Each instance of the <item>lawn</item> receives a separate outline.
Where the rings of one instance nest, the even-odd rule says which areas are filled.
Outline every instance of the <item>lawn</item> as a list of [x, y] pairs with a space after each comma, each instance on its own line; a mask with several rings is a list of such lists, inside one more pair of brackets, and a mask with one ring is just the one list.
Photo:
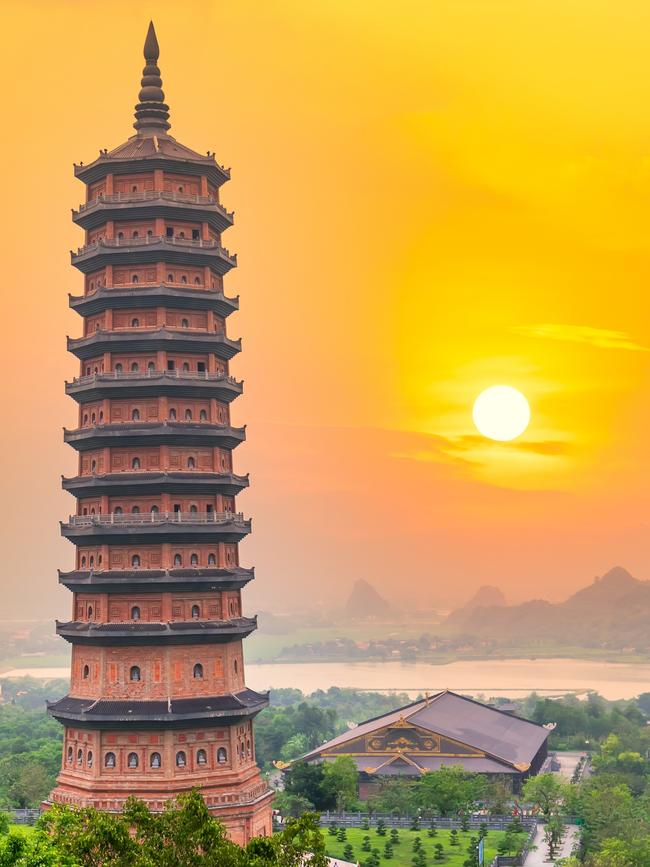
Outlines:
[[[468, 832], [458, 831], [459, 846], [450, 846], [450, 830], [438, 830], [435, 837], [428, 836], [428, 824], [424, 821], [422, 830], [418, 831], [399, 829], [399, 842], [393, 846], [393, 856], [389, 859], [384, 856], [385, 843], [390, 840], [390, 829], [386, 830], [386, 836], [379, 836], [375, 827], [368, 830], [353, 828], [346, 829], [347, 841], [341, 842], [330, 834], [328, 828], [323, 829], [327, 854], [332, 857], [343, 859], [343, 850], [348, 843], [352, 846], [353, 854], [348, 860], [363, 863], [370, 853], [362, 849], [363, 838], [369, 835], [371, 848], [379, 850], [380, 863], [386, 867], [412, 867], [412, 861], [414, 856], [413, 843], [416, 837], [420, 838], [427, 865], [446, 865], [446, 867], [461, 867], [468, 856], [468, 848], [471, 836], [478, 837], [478, 829]], [[497, 853], [497, 846], [504, 832], [490, 830], [485, 841], [485, 864], [489, 865]], [[444, 860], [435, 860], [435, 846], [438, 842], [443, 845]], [[526, 839], [526, 833], [517, 836], [522, 846]]]

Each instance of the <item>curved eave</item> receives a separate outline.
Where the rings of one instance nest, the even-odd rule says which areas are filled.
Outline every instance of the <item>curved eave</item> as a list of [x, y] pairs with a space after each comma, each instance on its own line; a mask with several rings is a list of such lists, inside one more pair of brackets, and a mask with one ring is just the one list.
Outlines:
[[59, 583], [74, 592], [117, 593], [133, 592], [138, 593], [150, 593], [164, 591], [217, 591], [241, 589], [254, 578], [254, 569], [235, 568], [231, 569], [219, 569], [129, 570], [98, 572], [81, 571], [59, 572]]
[[173, 422], [133, 422], [120, 424], [97, 426], [72, 430], [64, 430], [64, 441], [78, 451], [114, 446], [148, 445], [155, 446], [170, 444], [210, 447], [219, 446], [228, 449], [234, 449], [245, 440], [246, 427], [239, 428], [203, 423]]
[[244, 383], [231, 381], [227, 379], [218, 380], [202, 379], [185, 379], [180, 372], [178, 376], [166, 376], [162, 374], [150, 376], [144, 375], [140, 378], [103, 378], [100, 373], [89, 381], [65, 383], [65, 393], [80, 403], [105, 398], [125, 399], [123, 398], [167, 395], [179, 397], [212, 397], [225, 402], [230, 402], [242, 393]]
[[224, 542], [238, 542], [251, 532], [251, 521], [234, 521], [226, 523], [177, 523], [170, 521], [165, 523], [137, 524], [130, 525], [118, 524], [85, 524], [80, 526], [61, 522], [61, 535], [75, 544], [86, 544], [90, 542], [101, 544], [103, 539], [108, 544], [139, 544], [173, 542], [204, 542], [213, 539]]
[[200, 621], [159, 623], [113, 623], [103, 624], [74, 621], [68, 622], [56, 621], [56, 634], [72, 644], [107, 646], [135, 646], [154, 645], [207, 644], [224, 643], [245, 638], [257, 628], [256, 618], [243, 618], [221, 621]]
[[198, 352], [213, 353], [223, 360], [229, 360], [241, 351], [241, 339], [233, 340], [222, 334], [211, 332], [191, 332], [179, 329], [163, 328], [149, 330], [141, 329], [110, 331], [97, 331], [92, 335], [74, 339], [67, 337], [67, 350], [81, 360], [86, 360], [107, 352], [142, 352], [163, 350], [177, 352]]
[[163, 472], [117, 473], [89, 476], [79, 476], [71, 478], [62, 478], [62, 488], [76, 497], [113, 495], [142, 496], [164, 492], [184, 494], [194, 493], [201, 494], [219, 493], [235, 496], [249, 485], [249, 478], [231, 473], [207, 473], [195, 472]]
[[198, 310], [211, 310], [219, 315], [226, 317], [239, 309], [239, 297], [227, 297], [222, 292], [212, 289], [194, 289], [189, 286], [182, 288], [165, 284], [146, 285], [136, 284], [128, 287], [110, 288], [103, 287], [91, 294], [80, 296], [69, 295], [69, 307], [83, 316], [93, 315], [109, 309], [147, 308], [161, 306], [167, 301], [177, 307]]
[[126, 201], [116, 202], [99, 200], [83, 210], [72, 210], [72, 221], [86, 230], [95, 228], [110, 220], [136, 220], [160, 217], [170, 220], [193, 220], [207, 223], [219, 233], [233, 226], [233, 215], [226, 212], [217, 204], [212, 205], [170, 200], [162, 198], [154, 198], [146, 200], [130, 202]]
[[154, 728], [171, 728], [183, 726], [199, 720], [207, 727], [221, 725], [226, 721], [236, 721], [240, 719], [253, 717], [268, 705], [270, 696], [247, 689], [239, 693], [200, 699], [173, 699], [169, 702], [154, 701], [150, 702], [135, 701], [131, 702], [124, 701], [118, 702], [103, 700], [80, 699], [67, 696], [55, 702], [47, 702], [47, 711], [62, 723], [74, 722], [78, 725], [102, 729], [123, 728], [125, 723]]
[[238, 264], [235, 256], [230, 254], [221, 247], [207, 247], [170, 243], [163, 238], [155, 242], [139, 245], [107, 246], [100, 244], [78, 253], [71, 253], [71, 264], [76, 267], [83, 273], [89, 273], [109, 265], [125, 265], [152, 264], [163, 260], [167, 263], [200, 267], [209, 266], [219, 275], [224, 275]]
[[198, 176], [205, 175], [210, 183], [219, 188], [223, 183], [230, 179], [230, 171], [216, 163], [215, 158], [207, 158], [175, 157], [169, 154], [157, 153], [141, 157], [111, 157], [107, 155], [102, 155], [92, 163], [74, 166], [74, 176], [87, 184], [92, 183], [105, 177], [108, 173], [119, 174], [132, 174], [159, 169]]

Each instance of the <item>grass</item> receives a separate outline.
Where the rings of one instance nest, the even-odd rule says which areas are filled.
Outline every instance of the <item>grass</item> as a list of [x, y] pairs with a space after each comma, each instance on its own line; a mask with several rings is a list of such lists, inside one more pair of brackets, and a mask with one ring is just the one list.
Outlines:
[[[341, 842], [330, 834], [328, 829], [323, 829], [327, 854], [331, 857], [343, 859], [343, 850], [348, 843], [353, 847], [353, 856], [349, 860], [363, 864], [370, 853], [362, 850], [363, 837], [369, 836], [371, 847], [379, 850], [381, 867], [412, 867], [413, 852], [413, 842], [416, 837], [420, 838], [428, 867], [439, 864], [448, 867], [461, 867], [468, 856], [468, 848], [471, 836], [478, 837], [478, 829], [468, 832], [458, 831], [459, 846], [450, 846], [450, 830], [437, 830], [436, 837], [428, 837], [428, 824], [424, 822], [421, 831], [414, 831], [399, 829], [400, 842], [393, 847], [393, 857], [389, 859], [383, 857], [385, 842], [390, 840], [390, 828], [383, 837], [379, 835], [374, 827], [369, 830], [354, 828], [346, 829], [347, 841]], [[490, 864], [497, 853], [497, 846], [504, 832], [490, 830], [485, 841], [485, 864]], [[438, 842], [444, 846], [444, 861], [434, 861], [435, 847]], [[518, 835], [522, 846], [526, 838], [526, 833]]]

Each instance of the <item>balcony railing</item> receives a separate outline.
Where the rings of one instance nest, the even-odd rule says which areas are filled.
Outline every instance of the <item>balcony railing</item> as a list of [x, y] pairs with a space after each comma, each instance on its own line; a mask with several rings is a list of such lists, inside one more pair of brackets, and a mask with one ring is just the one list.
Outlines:
[[211, 292], [225, 297], [222, 289], [212, 286], [207, 286], [202, 283], [177, 282], [161, 280], [155, 280], [153, 281], [139, 281], [136, 283], [124, 283], [114, 284], [107, 286], [97, 286], [92, 289], [88, 288], [85, 294], [86, 297], [96, 293], [100, 289], [111, 291], [135, 291], [143, 288], [160, 287], [185, 290], [202, 290]]
[[243, 513], [226, 512], [151, 512], [131, 513], [115, 513], [88, 515], [78, 515], [70, 516], [68, 524], [76, 527], [93, 526], [106, 526], [119, 525], [124, 526], [159, 525], [171, 523], [177, 524], [204, 525], [233, 523], [234, 522], [243, 523], [245, 519]]
[[156, 379], [161, 378], [175, 380], [225, 381], [235, 385], [240, 385], [239, 381], [228, 374], [192, 371], [183, 371], [179, 369], [170, 371], [148, 370], [142, 371], [111, 371], [94, 373], [73, 379], [73, 385], [83, 385], [96, 382], [119, 380]]
[[133, 203], [154, 201], [159, 199], [187, 204], [209, 205], [216, 208], [227, 218], [232, 219], [233, 214], [228, 212], [214, 197], [197, 195], [167, 191], [148, 190], [148, 191], [119, 193], [111, 194], [100, 194], [95, 198], [79, 206], [79, 213], [83, 212], [101, 203]]
[[183, 247], [190, 247], [216, 250], [227, 259], [236, 261], [236, 255], [231, 255], [229, 251], [221, 246], [216, 239], [198, 239], [174, 237], [169, 237], [165, 235], [146, 235], [133, 238], [99, 238], [77, 249], [76, 255], [82, 255], [102, 247], [112, 248], [121, 247], [148, 246], [160, 244]]

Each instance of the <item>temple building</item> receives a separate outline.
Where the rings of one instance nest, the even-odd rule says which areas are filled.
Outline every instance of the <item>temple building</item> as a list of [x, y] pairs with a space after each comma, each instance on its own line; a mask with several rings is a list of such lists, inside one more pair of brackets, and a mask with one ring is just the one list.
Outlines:
[[459, 766], [467, 771], [510, 780], [513, 791], [518, 791], [524, 779], [539, 772], [546, 759], [549, 730], [543, 726], [446, 690], [360, 724], [307, 754], [302, 760], [312, 763], [332, 761], [343, 755], [351, 757], [359, 770], [359, 796], [363, 799], [371, 797], [381, 778], [408, 777], [415, 778], [445, 766]]
[[144, 46], [145, 65], [135, 118], [136, 134], [112, 151], [102, 150], [95, 161], [75, 166], [75, 175], [85, 186], [85, 201], [72, 216], [86, 237], [71, 262], [83, 274], [83, 294], [70, 297], [70, 307], [82, 317], [82, 335], [67, 342], [80, 367], [65, 391], [78, 404], [78, 423], [63, 438], [78, 454], [78, 473], [62, 485], [76, 500], [75, 512], [60, 528], [75, 548], [75, 566], [58, 578], [72, 593], [72, 619], [57, 623], [57, 633], [72, 645], [70, 693], [48, 709], [65, 727], [61, 774], [48, 802], [120, 812], [129, 794], [143, 799], [152, 810], [162, 810], [168, 799], [196, 787], [237, 843], [271, 832], [271, 794], [256, 765], [253, 720], [269, 699], [245, 686], [242, 640], [256, 628], [256, 619], [243, 615], [241, 590], [254, 576], [252, 569], [240, 566], [238, 545], [252, 527], [237, 509], [236, 498], [249, 481], [233, 471], [233, 451], [245, 438], [245, 428], [231, 426], [230, 406], [243, 387], [230, 373], [230, 361], [240, 350], [240, 342], [226, 335], [226, 318], [238, 308], [238, 299], [224, 294], [224, 277], [237, 261], [222, 245], [221, 236], [234, 220], [220, 201], [220, 188], [231, 176], [210, 153], [202, 155], [173, 139], [158, 66], [159, 46], [151, 23]]

